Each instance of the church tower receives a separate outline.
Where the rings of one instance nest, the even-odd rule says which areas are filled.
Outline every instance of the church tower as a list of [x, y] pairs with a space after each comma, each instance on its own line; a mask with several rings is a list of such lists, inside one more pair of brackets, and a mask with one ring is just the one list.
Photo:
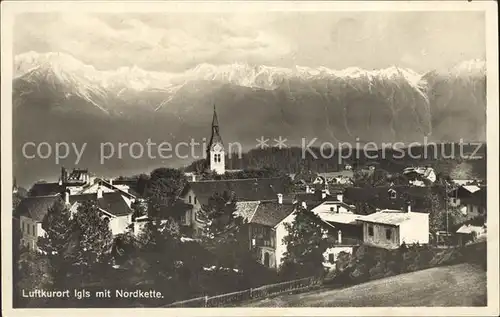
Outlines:
[[214, 107], [213, 117], [211, 131], [211, 137], [207, 149], [207, 160], [208, 169], [215, 172], [220, 175], [225, 173], [225, 152], [223, 144], [222, 139], [219, 132], [219, 126], [216, 112], [215, 105]]

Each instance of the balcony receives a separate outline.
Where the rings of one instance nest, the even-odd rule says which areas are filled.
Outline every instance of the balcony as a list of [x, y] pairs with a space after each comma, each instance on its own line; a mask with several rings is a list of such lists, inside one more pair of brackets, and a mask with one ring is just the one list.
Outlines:
[[258, 247], [267, 247], [274, 248], [275, 246], [275, 244], [273, 240], [261, 238], [254, 238], [253, 241], [254, 242], [253, 246]]
[[362, 244], [363, 242], [363, 240], [358, 238], [350, 237], [342, 237], [340, 244], [338, 240], [336, 240], [334, 245], [337, 246], [357, 246]]

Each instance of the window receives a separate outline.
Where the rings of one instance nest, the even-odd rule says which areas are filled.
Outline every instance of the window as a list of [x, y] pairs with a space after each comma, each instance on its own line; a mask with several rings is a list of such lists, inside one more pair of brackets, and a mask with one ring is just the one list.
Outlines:
[[372, 225], [369, 225], [368, 228], [368, 235], [370, 236], [374, 236], [374, 230]]
[[25, 228], [25, 223], [23, 222], [21, 222], [22, 227], [22, 231], [24, 234]]
[[194, 198], [194, 204], [197, 204], [197, 199], [195, 195]]
[[389, 240], [392, 238], [392, 230], [390, 229], [386, 229], [386, 239]]
[[215, 153], [214, 156], [214, 162], [219, 163], [221, 162], [221, 154], [217, 153]]
[[334, 253], [331, 253], [328, 255], [328, 259], [330, 263], [334, 263], [335, 262]]
[[192, 202], [192, 198], [190, 194], [188, 197], [188, 201], [190, 205]]
[[395, 190], [391, 189], [389, 191], [390, 199], [395, 199], [397, 198], [397, 194]]
[[186, 223], [186, 216], [187, 215], [183, 214], [181, 216], [181, 223], [184, 224]]
[[35, 237], [36, 233], [35, 230], [35, 225], [32, 225], [32, 233]]
[[27, 227], [27, 233], [29, 236], [30, 232], [30, 226], [29, 225], [25, 226]]

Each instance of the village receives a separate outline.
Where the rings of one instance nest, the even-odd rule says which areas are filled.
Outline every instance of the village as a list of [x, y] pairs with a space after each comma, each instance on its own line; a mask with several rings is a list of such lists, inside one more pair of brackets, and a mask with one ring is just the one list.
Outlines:
[[[180, 171], [179, 186], [172, 191], [157, 193], [166, 188], [160, 176], [157, 181], [160, 185], [146, 195], [140, 179], [100, 178], [87, 169], [66, 169], [62, 167], [58, 182], [35, 183], [29, 191], [22, 192], [14, 182], [13, 193], [14, 197], [13, 223], [18, 232], [14, 244], [24, 252], [47, 254], [39, 245], [39, 240], [48, 236], [49, 215], [55, 204], [60, 204], [73, 215], [83, 212], [82, 206], [94, 206], [109, 228], [114, 242], [109, 266], [117, 270], [123, 270], [125, 266], [118, 258], [123, 258], [127, 248], [117, 246], [117, 242], [126, 239], [139, 239], [155, 225], [177, 225], [180, 242], [195, 243], [209, 239], [227, 239], [226, 230], [238, 227], [237, 244], [244, 246], [249, 257], [264, 269], [278, 273], [283, 270], [294, 271], [297, 266], [291, 265], [307, 258], [299, 255], [309, 251], [308, 246], [300, 244], [305, 238], [321, 246], [322, 260], [320, 266], [327, 275], [342, 269], [345, 256], [354, 256], [359, 248], [364, 247], [391, 251], [414, 246], [442, 249], [456, 248], [486, 240], [486, 188], [484, 180], [474, 179], [464, 180], [439, 177], [432, 167], [408, 166], [403, 168], [399, 174], [405, 181], [390, 181], [380, 184], [369, 184], [370, 176], [377, 172], [378, 166], [374, 164], [355, 168], [348, 164], [343, 165], [338, 171], [321, 173], [307, 170], [287, 175], [269, 175], [226, 169], [224, 144], [220, 135], [217, 115], [214, 109], [206, 161], [207, 169], [204, 173]], [[155, 213], [151, 213], [151, 199], [159, 196], [169, 200]], [[156, 183], [150, 180], [163, 172], [159, 169], [154, 171], [144, 188]], [[202, 266], [205, 271], [227, 269], [218, 265]], [[303, 270], [309, 268], [304, 261]], [[308, 226], [312, 231], [308, 237]]]

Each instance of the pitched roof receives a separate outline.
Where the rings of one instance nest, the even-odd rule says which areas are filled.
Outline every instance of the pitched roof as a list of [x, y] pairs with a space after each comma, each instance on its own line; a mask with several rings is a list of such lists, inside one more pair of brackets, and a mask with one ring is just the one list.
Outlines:
[[[126, 191], [119, 187], [115, 186], [115, 183], [109, 183], [109, 182], [102, 179], [99, 179], [97, 182], [101, 185], [113, 190], [118, 191], [123, 195], [128, 198], [131, 199], [136, 199], [137, 197], [137, 195], [131, 193]], [[119, 185], [126, 185], [124, 184], [116, 184]]]
[[259, 224], [267, 226], [273, 227], [280, 223], [280, 222], [294, 211], [294, 205], [290, 204], [279, 204], [275, 201], [262, 201], [257, 208], [253, 216], [249, 221], [249, 223]]
[[[346, 188], [344, 194], [345, 200], [355, 203], [358, 202], [362, 202], [379, 209], [404, 209], [409, 199], [411, 199], [414, 203], [413, 208], [418, 210], [423, 208], [426, 199], [431, 191], [436, 191], [440, 188], [435, 188], [407, 186], [396, 186], [388, 187], [385, 186], [381, 187], [370, 187], [364, 188], [356, 187]], [[396, 193], [396, 198], [392, 199], [389, 192], [392, 188]]]
[[49, 183], [35, 183], [31, 188], [29, 192], [30, 197], [31, 196], [49, 196], [58, 194], [62, 192], [64, 188], [57, 182], [53, 182]]
[[319, 173], [319, 175], [324, 177], [328, 180], [332, 179], [333, 178], [341, 177], [350, 178], [354, 177], [354, 172], [351, 170], [340, 170], [342, 171], [331, 172]]
[[463, 224], [455, 233], [470, 234], [474, 232], [477, 234], [481, 234], [485, 233], [485, 229], [484, 226], [478, 226], [467, 224]]
[[329, 223], [334, 223], [345, 224], [358, 225], [357, 220], [361, 219], [364, 216], [352, 213], [342, 213], [320, 212], [316, 212], [314, 213], [323, 220]]
[[237, 202], [236, 203], [236, 208], [235, 215], [242, 217], [244, 219], [249, 220], [252, 218], [256, 211], [260, 203], [259, 201], [239, 201]]
[[98, 198], [96, 193], [73, 195], [70, 196], [70, 204], [81, 203], [87, 201], [93, 201], [97, 202], [97, 206], [103, 210], [115, 216], [129, 215], [132, 211], [131, 208], [128, 206], [120, 192], [112, 192], [108, 193], [103, 193], [102, 198]]
[[210, 180], [193, 182], [189, 182], [184, 188], [181, 193], [181, 195], [185, 195], [189, 189], [193, 190], [200, 204], [204, 205], [208, 203], [208, 199], [216, 193], [221, 195], [225, 192], [230, 193], [233, 191], [238, 201], [251, 201], [276, 199], [278, 193], [284, 193], [285, 189], [286, 179], [282, 178], [252, 178], [250, 179], [216, 180]]
[[484, 187], [474, 192], [468, 197], [463, 200], [467, 202], [468, 203], [473, 204], [479, 206], [486, 207], [487, 205], [487, 191], [485, 187]]
[[55, 202], [59, 200], [62, 202], [62, 198], [58, 195], [53, 195], [51, 196], [45, 196], [27, 197], [22, 200], [16, 209], [15, 216], [17, 217], [24, 216], [32, 219], [37, 222], [41, 222], [47, 213], [49, 209], [53, 206]]
[[398, 225], [402, 223], [420, 215], [429, 215], [424, 213], [408, 212], [403, 212], [400, 210], [394, 210], [387, 209], [368, 215], [359, 217], [358, 220], [367, 222], [384, 224], [393, 225]]

